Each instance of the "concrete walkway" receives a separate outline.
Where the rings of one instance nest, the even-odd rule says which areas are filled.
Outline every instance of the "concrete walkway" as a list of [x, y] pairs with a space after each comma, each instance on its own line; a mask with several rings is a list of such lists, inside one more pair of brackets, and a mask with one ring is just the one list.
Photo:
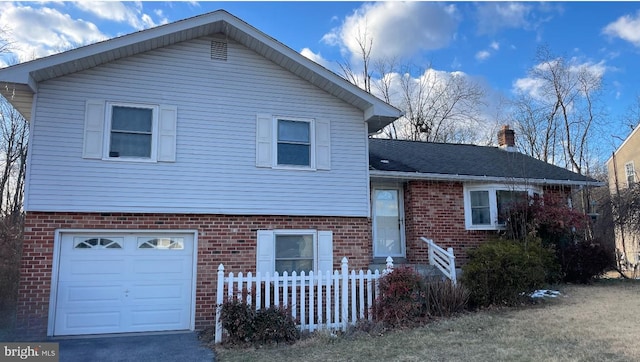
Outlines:
[[143, 362], [147, 361], [168, 362], [215, 361], [213, 351], [200, 343], [195, 332], [183, 332], [181, 333], [159, 334], [136, 334], [121, 336], [82, 337], [70, 339], [58, 339], [51, 342], [58, 342], [60, 346], [60, 362], [97, 362], [128, 361]]

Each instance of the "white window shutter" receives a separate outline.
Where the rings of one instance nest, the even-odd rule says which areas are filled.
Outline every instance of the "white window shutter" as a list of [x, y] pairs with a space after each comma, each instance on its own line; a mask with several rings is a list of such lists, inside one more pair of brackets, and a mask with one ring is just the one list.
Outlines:
[[159, 110], [158, 125], [158, 137], [157, 160], [165, 162], [176, 162], [176, 140], [177, 118], [177, 107], [175, 106], [162, 105]]
[[257, 114], [256, 127], [256, 167], [272, 167], [273, 163], [273, 150], [272, 148], [273, 140], [272, 136], [273, 132], [273, 125], [272, 116], [268, 114]]
[[316, 152], [316, 169], [323, 170], [329, 170], [331, 167], [331, 155], [330, 142], [331, 138], [330, 125], [330, 121], [326, 120], [316, 120], [315, 123]]
[[333, 272], [333, 250], [332, 231], [318, 231], [318, 235], [317, 239], [318, 245], [318, 270], [316, 271], [323, 273], [323, 275], [328, 271]]
[[267, 230], [258, 230], [257, 233], [256, 264], [256, 271], [262, 274], [266, 273], [273, 274], [275, 270], [275, 239], [273, 231]]
[[87, 100], [85, 108], [85, 120], [83, 146], [83, 158], [100, 159], [103, 157], [104, 127], [105, 117], [105, 102], [100, 100]]

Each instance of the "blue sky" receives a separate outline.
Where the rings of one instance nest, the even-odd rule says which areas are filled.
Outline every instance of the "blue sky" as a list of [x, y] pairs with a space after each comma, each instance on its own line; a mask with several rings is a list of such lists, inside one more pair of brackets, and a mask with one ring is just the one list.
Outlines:
[[340, 71], [336, 62], [353, 58], [355, 30], [364, 23], [374, 40], [373, 55], [397, 55], [402, 62], [424, 68], [430, 65], [436, 70], [444, 72], [462, 72], [483, 84], [489, 97], [511, 97], [516, 89], [530, 83], [527, 71], [535, 66], [536, 48], [546, 44], [552, 53], [572, 60], [574, 64], [586, 65], [603, 75], [607, 131], [603, 136], [603, 155], [609, 154], [631, 130], [621, 118], [640, 94], [640, 2], [550, 2], [544, 3], [522, 2], [383, 3], [341, 2], [74, 2], [44, 1], [40, 2], [0, 2], [0, 27], [6, 27], [16, 52], [0, 56], [0, 66], [51, 54], [59, 51], [220, 9], [226, 10], [297, 51], [335, 71]]

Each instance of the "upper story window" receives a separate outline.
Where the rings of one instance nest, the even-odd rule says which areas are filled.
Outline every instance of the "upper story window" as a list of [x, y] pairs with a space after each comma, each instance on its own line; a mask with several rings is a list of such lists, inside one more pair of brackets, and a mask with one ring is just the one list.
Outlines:
[[91, 99], [86, 101], [84, 135], [82, 157], [86, 159], [91, 159], [151, 162], [176, 162], [177, 116], [177, 107], [169, 105], [139, 104], [120, 102], [112, 102]]
[[542, 193], [539, 188], [529, 186], [495, 185], [465, 185], [464, 190], [465, 222], [467, 229], [488, 230], [495, 230], [502, 229], [505, 224], [509, 209], [521, 202], [526, 202], [528, 196]]
[[108, 121], [110, 130], [109, 135], [109, 149], [108, 158], [127, 157], [153, 159], [155, 155], [154, 148], [155, 144], [153, 136], [157, 121], [157, 107], [151, 106], [139, 106], [116, 104], [109, 103], [109, 117]]
[[283, 165], [307, 167], [312, 167], [313, 152], [312, 133], [313, 120], [297, 120], [277, 119], [277, 165]]
[[625, 169], [627, 184], [628, 187], [632, 186], [635, 182], [635, 172], [634, 165], [633, 161], [625, 164]]
[[330, 122], [327, 120], [291, 117], [281, 117], [268, 114], [257, 114], [256, 133], [256, 167], [307, 170], [331, 170], [331, 141]]

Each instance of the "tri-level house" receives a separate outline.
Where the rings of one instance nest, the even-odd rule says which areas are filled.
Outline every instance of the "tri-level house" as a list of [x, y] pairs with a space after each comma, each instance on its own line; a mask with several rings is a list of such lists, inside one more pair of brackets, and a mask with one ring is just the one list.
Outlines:
[[427, 237], [454, 249], [463, 263], [468, 249], [500, 231], [504, 222], [498, 216], [504, 201], [524, 193], [561, 192], [569, 196], [573, 187], [591, 184], [593, 180], [513, 152], [513, 132], [505, 128], [502, 137], [509, 140], [502, 148], [368, 139], [400, 116], [401, 112], [225, 11], [218, 11], [0, 69], [1, 93], [30, 121], [30, 141], [24, 208], [26, 214], [17, 317], [18, 329], [33, 336], [47, 336], [199, 329], [214, 324], [216, 271], [221, 262], [229, 272], [331, 270], [347, 255], [352, 269], [366, 268], [386, 255], [411, 264], [427, 263], [427, 247], [421, 238]]
[[[639, 186], [636, 184], [640, 181], [640, 175], [636, 172], [636, 167], [640, 167], [640, 136], [639, 127], [636, 127], [616, 150], [612, 155], [607, 162], [609, 191], [615, 197], [619, 196], [624, 199], [629, 190]], [[618, 260], [623, 268], [637, 268], [640, 262], [640, 235], [636, 232], [632, 226], [623, 223], [615, 227], [615, 238]]]

